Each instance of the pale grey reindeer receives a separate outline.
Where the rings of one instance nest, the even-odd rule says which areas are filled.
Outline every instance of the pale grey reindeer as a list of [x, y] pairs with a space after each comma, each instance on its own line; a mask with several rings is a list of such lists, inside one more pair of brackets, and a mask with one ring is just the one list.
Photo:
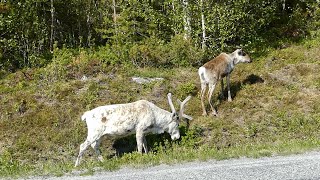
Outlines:
[[224, 86], [223, 82], [223, 78], [226, 77], [227, 82], [228, 98], [228, 102], [232, 101], [230, 89], [230, 75], [234, 68], [236, 64], [241, 63], [250, 63], [251, 59], [248, 54], [247, 54], [241, 49], [236, 49], [235, 51], [229, 54], [225, 53], [222, 53], [213, 59], [206, 63], [198, 69], [198, 73], [200, 78], [201, 86], [201, 104], [203, 112], [202, 115], [207, 115], [206, 108], [205, 109], [204, 99], [206, 92], [207, 86], [208, 88], [207, 98], [209, 102], [210, 107], [212, 111], [212, 115], [216, 116], [217, 112], [213, 106], [211, 100], [215, 87], [218, 81], [221, 80], [221, 94], [223, 98], [223, 90]]
[[142, 148], [146, 154], [148, 152], [145, 134], [149, 133], [158, 134], [166, 132], [170, 134], [172, 140], [180, 139], [179, 125], [180, 119], [185, 118], [191, 120], [193, 118], [183, 113], [185, 104], [190, 100], [191, 96], [189, 96], [182, 102], [178, 100], [180, 107], [179, 113], [176, 111], [172, 102], [171, 92], [167, 94], [168, 100], [172, 112], [167, 111], [158, 107], [154, 104], [145, 100], [141, 100], [126, 104], [118, 104], [102, 106], [96, 108], [86, 112], [82, 115], [81, 120], [86, 121], [88, 132], [87, 139], [80, 146], [79, 154], [75, 163], [75, 167], [79, 165], [82, 156], [84, 152], [90, 145], [95, 151], [100, 161], [104, 161], [99, 149], [102, 135], [106, 135], [116, 137], [121, 137], [133, 134], [136, 134], [136, 139], [138, 152], [142, 153]]

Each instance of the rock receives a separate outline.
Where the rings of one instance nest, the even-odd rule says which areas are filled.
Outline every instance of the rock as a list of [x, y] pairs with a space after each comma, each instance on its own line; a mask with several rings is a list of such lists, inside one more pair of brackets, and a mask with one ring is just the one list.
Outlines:
[[82, 76], [81, 81], [87, 81], [88, 79], [89, 78], [85, 75], [83, 75], [83, 78]]
[[133, 81], [139, 84], [144, 84], [149, 83], [155, 81], [161, 81], [165, 79], [163, 78], [148, 78], [136, 77], [132, 77], [132, 81]]

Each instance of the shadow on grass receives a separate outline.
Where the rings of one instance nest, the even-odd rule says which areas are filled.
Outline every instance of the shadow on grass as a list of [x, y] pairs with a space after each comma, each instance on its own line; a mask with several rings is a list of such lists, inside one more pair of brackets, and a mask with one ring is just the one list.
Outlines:
[[[260, 83], [264, 83], [264, 79], [254, 74], [250, 74], [250, 75], [246, 77], [246, 79], [241, 82], [237, 81], [238, 82], [230, 82], [230, 86], [231, 96], [233, 100], [237, 95], [237, 94], [243, 87], [243, 85], [250, 85]], [[226, 101], [228, 97], [227, 93], [227, 89], [226, 85], [224, 85], [223, 94], [223, 98], [221, 94], [221, 93], [216, 86], [215, 92], [216, 91], [219, 91], [219, 94], [217, 100], [220, 102], [216, 104], [215, 103], [214, 107], [217, 112], [220, 104], [222, 101]], [[209, 114], [208, 110], [210, 109], [210, 106], [208, 102], [206, 105], [206, 109]], [[216, 102], [216, 100], [214, 96], [212, 96], [211, 101], [212, 103], [212, 101]], [[219, 84], [220, 82], [216, 83]], [[205, 99], [207, 100], [206, 97]], [[206, 93], [208, 93], [207, 91]]]
[[[242, 89], [244, 85], [250, 85], [260, 83], [264, 83], [264, 79], [256, 75], [252, 74], [248, 76], [247, 75], [246, 79], [241, 82], [237, 81], [238, 82], [231, 82], [230, 85], [231, 96], [233, 100], [237, 95], [238, 93]], [[227, 99], [227, 88], [225, 87], [223, 91], [224, 97], [225, 98], [221, 98], [221, 96], [219, 96], [219, 100], [222, 101], [228, 100]]]
[[[242, 89], [244, 85], [250, 85], [260, 83], [264, 83], [264, 80], [260, 77], [256, 75], [252, 74], [248, 76], [247, 75], [246, 79], [241, 82], [238, 81], [234, 83], [231, 82], [230, 88], [232, 99], [234, 99], [237, 95], [238, 92]], [[224, 92], [225, 95], [227, 93], [227, 89], [225, 89]], [[224, 96], [225, 98], [228, 96]]]
[[[116, 155], [116, 156], [120, 157], [127, 153], [131, 153], [137, 151], [137, 146], [136, 139], [135, 135], [130, 135], [132, 136], [125, 137], [115, 140], [113, 147], [116, 151], [115, 154], [111, 155], [110, 155], [109, 159], [110, 158]], [[164, 145], [166, 141], [170, 143], [171, 143], [171, 139], [169, 134], [168, 133], [164, 133], [162, 134], [150, 134], [146, 135], [147, 145], [148, 151], [157, 151], [154, 149], [158, 148], [156, 146], [160, 145]]]
[[[131, 153], [137, 151], [137, 147], [135, 135], [131, 135], [126, 137], [125, 137], [115, 140], [113, 147], [116, 151], [115, 153], [108, 156], [108, 158], [113, 158], [111, 157], [116, 156], [120, 157], [127, 153]], [[161, 134], [148, 134], [146, 135], [147, 145], [148, 151], [151, 151], [156, 153], [159, 149], [159, 147], [170, 148], [173, 142], [170, 135], [166, 132]], [[188, 122], [186, 126], [180, 126], [179, 131], [180, 129], [180, 139], [176, 140], [177, 142], [181, 141], [181, 137], [187, 135], [187, 131], [189, 130], [189, 125]]]

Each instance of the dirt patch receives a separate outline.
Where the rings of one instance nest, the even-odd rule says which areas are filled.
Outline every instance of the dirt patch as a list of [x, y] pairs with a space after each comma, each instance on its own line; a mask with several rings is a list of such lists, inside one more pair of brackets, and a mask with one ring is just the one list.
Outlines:
[[[320, 65], [311, 63], [302, 63], [298, 64], [290, 64], [279, 70], [269, 73], [269, 77], [279, 83], [279, 87], [280, 85], [287, 86], [291, 86], [295, 88], [295, 91], [299, 92], [289, 95], [287, 95], [287, 99], [291, 99], [296, 104], [299, 109], [305, 113], [310, 113], [313, 111], [315, 102], [320, 98], [320, 90], [319, 83], [320, 75], [319, 71]], [[288, 90], [290, 91], [290, 87]]]
[[268, 74], [272, 79], [280, 82], [284, 84], [297, 86], [307, 92], [310, 92], [319, 91], [319, 87], [317, 87], [316, 82], [320, 77], [320, 75], [318, 71], [320, 67], [320, 65], [311, 63], [301, 63], [299, 64], [292, 64], [288, 65], [281, 69]]

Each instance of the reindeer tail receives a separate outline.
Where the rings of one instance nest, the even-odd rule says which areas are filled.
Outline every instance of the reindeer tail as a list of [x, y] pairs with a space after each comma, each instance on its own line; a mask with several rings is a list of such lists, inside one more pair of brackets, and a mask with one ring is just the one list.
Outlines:
[[88, 118], [90, 111], [85, 112], [81, 117], [81, 120], [84, 121]]

